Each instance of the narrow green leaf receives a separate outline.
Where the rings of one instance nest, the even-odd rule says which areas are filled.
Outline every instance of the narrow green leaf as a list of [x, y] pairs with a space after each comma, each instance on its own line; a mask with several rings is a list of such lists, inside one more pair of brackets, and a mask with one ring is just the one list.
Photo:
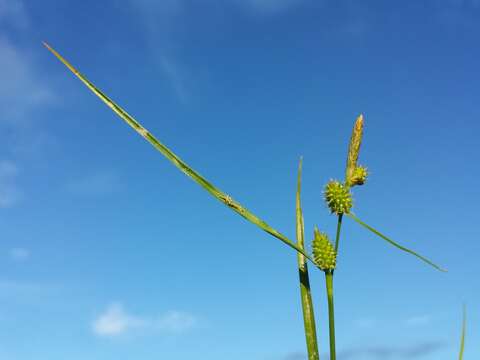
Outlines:
[[[313, 304], [311, 294], [308, 268], [305, 257], [300, 253], [297, 252], [301, 299], [303, 313], [306, 341], [308, 356], [308, 360], [319, 360], [319, 355]], [[298, 170], [296, 201], [296, 228], [297, 244], [300, 248], [305, 249], [304, 240], [304, 228], [303, 215], [301, 205], [301, 187], [302, 165], [302, 158], [300, 158]]]
[[353, 214], [351, 213], [345, 214], [361, 225], [369, 230], [389, 243], [394, 246], [401, 250], [411, 254], [415, 256], [440, 271], [444, 272], [448, 271], [444, 269], [435, 264], [426, 258], [411, 250], [401, 245], [400, 245], [394, 241], [367, 224], [362, 221]]
[[99, 98], [113, 111], [170, 161], [181, 171], [193, 180], [221, 202], [246, 219], [259, 227], [266, 232], [280, 240], [290, 247], [303, 254], [308, 260], [313, 261], [307, 253], [284, 235], [279, 232], [245, 208], [227, 194], [223, 192], [190, 167], [181, 159], [167, 147], [159, 141], [147, 130], [123, 109], [101, 91], [57, 52], [52, 48], [48, 44], [44, 43], [48, 50], [52, 53]]
[[466, 330], [466, 307], [464, 304], [463, 309], [463, 317], [462, 330], [461, 339], [459, 356], [459, 360], [463, 360], [464, 348], [465, 344]]
[[[300, 248], [305, 249], [304, 242], [304, 231], [303, 214], [301, 206], [301, 187], [302, 165], [302, 158], [300, 158], [298, 170], [297, 181], [296, 204], [296, 230], [297, 244]], [[299, 268], [303, 270], [306, 266], [305, 260], [304, 256], [300, 253], [298, 253]]]

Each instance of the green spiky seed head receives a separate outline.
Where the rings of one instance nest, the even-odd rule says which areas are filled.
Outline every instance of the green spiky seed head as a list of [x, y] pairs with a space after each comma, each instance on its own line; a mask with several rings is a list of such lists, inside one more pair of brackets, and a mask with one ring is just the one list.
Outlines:
[[357, 166], [354, 171], [352, 176], [349, 182], [351, 186], [358, 185], [362, 185], [366, 182], [368, 175], [368, 171], [366, 167], [362, 166]]
[[353, 205], [352, 196], [349, 190], [341, 182], [334, 180], [332, 180], [326, 185], [324, 193], [326, 202], [332, 213], [336, 213], [338, 215], [348, 213]]
[[315, 226], [314, 234], [314, 238], [312, 244], [313, 258], [317, 266], [323, 271], [327, 271], [335, 269], [336, 265], [336, 253], [334, 247], [330, 241], [327, 234], [320, 232]]

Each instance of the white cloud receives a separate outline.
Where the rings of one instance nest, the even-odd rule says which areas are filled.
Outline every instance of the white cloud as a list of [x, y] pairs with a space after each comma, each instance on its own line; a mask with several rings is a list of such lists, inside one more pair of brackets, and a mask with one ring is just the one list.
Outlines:
[[10, 250], [10, 254], [9, 254], [11, 259], [19, 262], [27, 260], [30, 256], [30, 252], [28, 249], [22, 248], [14, 248]]
[[18, 188], [15, 182], [18, 170], [16, 166], [13, 162], [5, 160], [0, 160], [0, 208], [6, 208], [10, 207], [14, 205], [20, 200], [21, 196], [21, 192]]
[[185, 312], [175, 311], [170, 311], [160, 316], [156, 317], [141, 316], [129, 314], [120, 303], [113, 303], [107, 307], [106, 311], [96, 318], [92, 325], [93, 332], [98, 336], [103, 337], [116, 337], [134, 332], [139, 330], [146, 331], [158, 331], [165, 334], [175, 334], [182, 333], [189, 330], [197, 325], [197, 318], [190, 314]]
[[126, 312], [121, 304], [111, 304], [104, 313], [99, 316], [93, 323], [93, 329], [94, 333], [100, 336], [116, 336], [121, 335], [135, 328], [140, 328], [145, 326], [145, 322], [142, 318], [131, 315]]

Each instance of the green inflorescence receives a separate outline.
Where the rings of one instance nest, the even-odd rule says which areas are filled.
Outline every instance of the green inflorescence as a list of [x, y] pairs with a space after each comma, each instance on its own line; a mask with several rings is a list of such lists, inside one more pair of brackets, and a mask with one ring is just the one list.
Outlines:
[[352, 196], [349, 190], [340, 181], [332, 180], [326, 185], [324, 193], [326, 202], [332, 213], [336, 213], [338, 215], [346, 213], [348, 214], [353, 204]]
[[327, 234], [320, 232], [315, 226], [314, 233], [314, 238], [312, 244], [313, 258], [316, 264], [321, 270], [326, 271], [334, 270], [336, 266], [336, 253], [334, 247], [330, 241]]
[[368, 169], [364, 166], [357, 166], [354, 170], [354, 171], [351, 178], [350, 177], [349, 183], [353, 186], [358, 185], [362, 185], [366, 182], [368, 175]]

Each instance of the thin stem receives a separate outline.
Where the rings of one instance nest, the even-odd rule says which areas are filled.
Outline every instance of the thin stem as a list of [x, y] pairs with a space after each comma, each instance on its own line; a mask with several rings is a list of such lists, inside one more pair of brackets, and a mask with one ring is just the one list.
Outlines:
[[328, 303], [329, 325], [329, 330], [330, 352], [330, 360], [336, 360], [335, 334], [334, 308], [333, 289], [333, 273], [330, 271], [326, 271], [325, 274]]
[[[308, 360], [319, 360], [319, 355], [315, 321], [314, 314], [314, 309], [311, 294], [307, 264], [302, 254], [298, 254], [299, 262], [299, 274], [301, 298], [303, 314], [305, 335], [308, 355]], [[304, 265], [303, 269], [300, 264]]]
[[336, 232], [335, 247], [335, 253], [338, 253], [339, 242], [340, 238], [341, 228], [342, 224], [343, 214], [339, 214], [338, 217], [337, 228]]

